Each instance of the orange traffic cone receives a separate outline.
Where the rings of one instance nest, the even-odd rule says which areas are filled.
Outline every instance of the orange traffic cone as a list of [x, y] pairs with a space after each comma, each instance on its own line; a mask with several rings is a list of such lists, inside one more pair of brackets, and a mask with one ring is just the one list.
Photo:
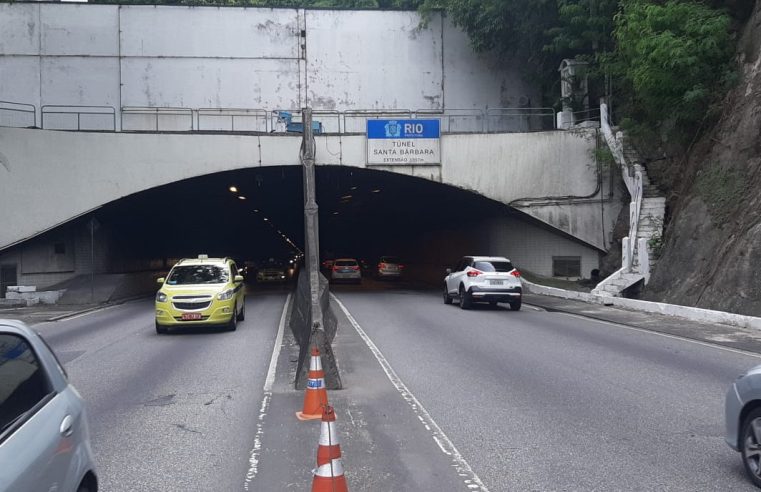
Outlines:
[[327, 405], [323, 408], [319, 445], [317, 455], [317, 467], [313, 472], [314, 476], [312, 487], [312, 492], [349, 492], [344, 475], [340, 446], [335, 424], [336, 417], [332, 407]]
[[314, 420], [322, 417], [322, 410], [324, 406], [328, 404], [326, 386], [320, 358], [319, 351], [316, 347], [313, 347], [311, 352], [310, 369], [308, 375], [308, 380], [304, 398], [303, 410], [295, 414], [299, 420]]

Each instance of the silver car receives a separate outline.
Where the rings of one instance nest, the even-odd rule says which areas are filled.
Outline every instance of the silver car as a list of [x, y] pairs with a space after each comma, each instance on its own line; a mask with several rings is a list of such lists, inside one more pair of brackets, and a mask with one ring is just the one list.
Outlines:
[[735, 450], [740, 452], [747, 475], [757, 487], [761, 487], [761, 364], [751, 369], [746, 373], [738, 377], [729, 390], [725, 399], [725, 412], [726, 434], [725, 439], [728, 445]]
[[0, 465], [0, 492], [21, 492], [58, 491], [95, 492], [98, 488], [90, 442], [84, 402], [73, 386], [68, 382], [66, 373], [50, 349], [41, 337], [21, 322], [9, 320], [0, 320]]
[[357, 283], [361, 283], [362, 278], [360, 266], [357, 260], [352, 258], [341, 258], [334, 261], [331, 272], [331, 281], [349, 281]]

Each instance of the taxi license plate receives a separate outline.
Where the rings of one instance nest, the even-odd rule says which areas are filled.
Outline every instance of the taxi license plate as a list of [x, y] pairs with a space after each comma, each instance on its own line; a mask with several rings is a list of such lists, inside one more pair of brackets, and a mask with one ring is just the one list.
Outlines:
[[503, 281], [501, 280], [490, 280], [490, 285], [503, 285]]
[[202, 318], [202, 314], [200, 313], [183, 313], [181, 317], [182, 320], [201, 320]]

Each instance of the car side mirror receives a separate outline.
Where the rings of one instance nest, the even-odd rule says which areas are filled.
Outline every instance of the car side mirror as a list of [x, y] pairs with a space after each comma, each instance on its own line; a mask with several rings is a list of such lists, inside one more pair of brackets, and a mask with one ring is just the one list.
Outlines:
[[244, 280], [243, 276], [239, 275], [236, 275], [234, 278], [234, 280], [236, 283], [241, 282]]
[[165, 282], [165, 278], [163, 277], [159, 278], [157, 280], [158, 285], [159, 284], [163, 284]]
[[452, 273], [452, 269], [450, 268], [446, 268], [446, 272], [447, 274], [451, 274]]

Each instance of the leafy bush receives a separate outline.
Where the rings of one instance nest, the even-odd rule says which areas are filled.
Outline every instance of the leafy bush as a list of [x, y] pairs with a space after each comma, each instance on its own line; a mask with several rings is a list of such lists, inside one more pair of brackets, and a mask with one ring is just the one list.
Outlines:
[[729, 15], [698, 2], [670, 0], [664, 3], [656, 3], [646, 0], [624, 0], [622, 9], [615, 17], [616, 26], [614, 34], [617, 45], [616, 53], [608, 60], [612, 73], [620, 78], [623, 86], [631, 88], [629, 105], [634, 113], [639, 113], [641, 123], [665, 123], [675, 130], [696, 128], [706, 115], [711, 113], [713, 103], [719, 99], [733, 78], [732, 61], [733, 47]]

